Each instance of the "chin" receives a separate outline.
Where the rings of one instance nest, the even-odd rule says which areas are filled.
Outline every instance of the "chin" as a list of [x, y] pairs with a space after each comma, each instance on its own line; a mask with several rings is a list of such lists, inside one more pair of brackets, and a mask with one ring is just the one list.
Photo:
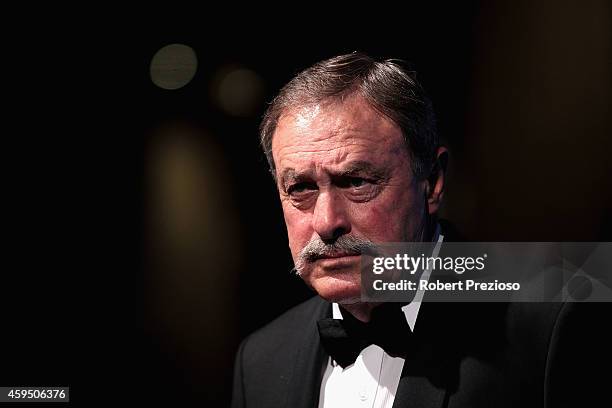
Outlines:
[[345, 279], [341, 276], [325, 276], [315, 279], [312, 283], [311, 287], [317, 292], [319, 296], [328, 301], [343, 304], [351, 304], [361, 302], [361, 287], [360, 282], [353, 279]]

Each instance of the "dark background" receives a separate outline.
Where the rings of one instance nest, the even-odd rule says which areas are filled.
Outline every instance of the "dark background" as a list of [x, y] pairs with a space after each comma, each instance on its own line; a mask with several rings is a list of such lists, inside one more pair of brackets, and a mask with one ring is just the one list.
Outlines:
[[[92, 28], [85, 18], [70, 30], [33, 24], [34, 40], [16, 48], [15, 60], [24, 81], [16, 81], [14, 126], [6, 139], [6, 247], [2, 289], [2, 385], [71, 385], [71, 400], [89, 404], [119, 398], [184, 406], [221, 406], [229, 404], [233, 357], [241, 338], [312, 294], [289, 272], [292, 266], [279, 202], [258, 142], [258, 123], [267, 103], [295, 73], [324, 58], [358, 50], [383, 58], [400, 58], [411, 62], [435, 104], [440, 134], [451, 150], [449, 182], [443, 214], [472, 240], [565, 241], [610, 241], [612, 224], [611, 163], [611, 63], [610, 8], [606, 2], [505, 2], [471, 1], [451, 6], [439, 4], [382, 10], [360, 18], [321, 10], [289, 18], [257, 18], [248, 11], [200, 12], [186, 10], [153, 23], [149, 18], [103, 19]], [[198, 69], [192, 81], [178, 90], [162, 90], [151, 81], [150, 62], [160, 47], [175, 43], [189, 45], [198, 57]], [[249, 71], [246, 82], [234, 73]]]

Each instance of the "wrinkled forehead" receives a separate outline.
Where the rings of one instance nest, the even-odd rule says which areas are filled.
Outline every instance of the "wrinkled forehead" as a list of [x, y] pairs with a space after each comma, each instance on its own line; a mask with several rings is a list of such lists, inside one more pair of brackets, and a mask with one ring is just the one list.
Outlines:
[[407, 153], [401, 130], [394, 122], [373, 108], [362, 97], [350, 97], [344, 100], [307, 105], [287, 111], [281, 116], [272, 140], [272, 149], [274, 161], [278, 170], [286, 166], [336, 166], [349, 161], [370, 161], [374, 163], [400, 158], [406, 159]]

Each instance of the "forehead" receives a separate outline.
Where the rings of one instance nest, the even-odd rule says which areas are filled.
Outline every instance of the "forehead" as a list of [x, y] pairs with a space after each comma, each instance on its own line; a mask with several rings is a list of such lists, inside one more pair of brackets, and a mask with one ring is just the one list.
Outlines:
[[352, 161], [369, 162], [373, 164], [391, 164], [399, 160], [406, 160], [407, 156], [401, 130], [396, 124], [373, 108], [359, 95], [348, 97], [341, 101], [331, 101], [299, 108], [285, 113], [280, 119], [272, 140], [272, 151], [277, 170], [289, 167], [296, 168], [328, 166], [337, 167]]

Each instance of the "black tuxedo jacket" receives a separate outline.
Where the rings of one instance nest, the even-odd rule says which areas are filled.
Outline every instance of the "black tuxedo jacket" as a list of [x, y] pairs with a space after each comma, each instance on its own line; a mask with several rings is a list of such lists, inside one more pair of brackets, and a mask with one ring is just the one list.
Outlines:
[[[489, 303], [467, 304], [423, 303], [415, 327], [416, 342], [406, 359], [393, 407], [580, 407], [609, 405], [610, 369], [610, 337], [608, 328], [610, 317], [608, 304], [582, 303], [515, 303], [511, 304]], [[317, 326], [318, 319], [331, 316], [331, 305], [317, 296], [289, 311], [242, 342], [236, 357], [232, 407], [281, 407], [296, 408], [317, 406], [322, 375], [327, 357], [320, 344]]]
[[[414, 341], [406, 358], [393, 407], [581, 407], [610, 405], [609, 389], [612, 385], [610, 358], [611, 338], [610, 334], [611, 304], [596, 303], [423, 303], [416, 322]], [[317, 407], [322, 376], [328, 357], [321, 346], [316, 321], [331, 316], [331, 305], [317, 296], [290, 310], [243, 341], [237, 353], [234, 376], [232, 407], [281, 407], [294, 408]]]

